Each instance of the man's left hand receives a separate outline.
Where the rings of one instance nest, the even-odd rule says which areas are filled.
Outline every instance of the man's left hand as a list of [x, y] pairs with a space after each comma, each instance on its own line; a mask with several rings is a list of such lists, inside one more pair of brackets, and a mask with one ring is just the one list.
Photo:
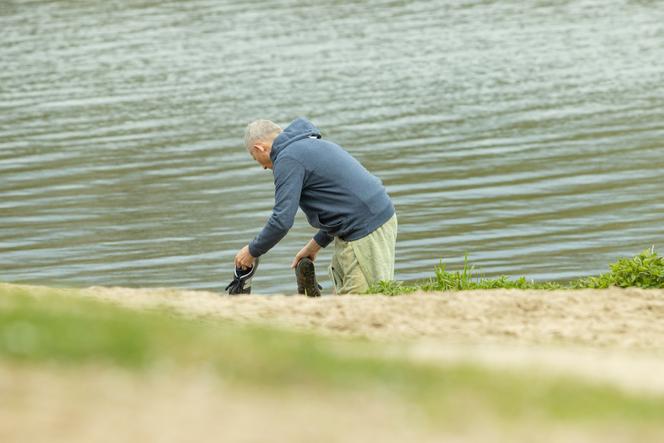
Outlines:
[[235, 257], [235, 266], [244, 269], [248, 269], [254, 265], [255, 258], [250, 254], [248, 244], [238, 252]]
[[311, 239], [296, 255], [291, 265], [291, 268], [295, 269], [297, 265], [302, 258], [307, 257], [314, 261], [317, 255], [321, 248], [321, 246], [317, 244], [315, 240]]

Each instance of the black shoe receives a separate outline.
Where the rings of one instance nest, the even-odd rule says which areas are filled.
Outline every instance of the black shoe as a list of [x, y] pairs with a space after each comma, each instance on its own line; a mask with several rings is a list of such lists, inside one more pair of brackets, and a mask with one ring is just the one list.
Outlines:
[[232, 281], [225, 289], [229, 295], [250, 294], [251, 292], [251, 280], [254, 275], [260, 259], [256, 258], [252, 267], [248, 269], [243, 269], [236, 267], [234, 271], [234, 277]]
[[301, 259], [297, 265], [295, 271], [298, 290], [298, 294], [305, 294], [310, 297], [320, 297], [322, 286], [319, 285], [316, 280], [314, 263], [311, 259], [304, 257], [306, 258]]

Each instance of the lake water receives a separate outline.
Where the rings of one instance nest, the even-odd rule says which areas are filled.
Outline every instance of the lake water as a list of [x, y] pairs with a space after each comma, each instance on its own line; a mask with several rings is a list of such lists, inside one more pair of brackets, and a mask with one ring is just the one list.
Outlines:
[[[461, 265], [465, 252], [484, 274], [562, 280], [605, 271], [609, 262], [664, 242], [664, 3], [656, 1], [577, 0], [573, 1], [356, 1], [352, 2], [254, 1], [4, 1], [0, 5], [0, 281], [69, 286], [110, 285], [153, 287], [161, 286], [221, 290], [231, 277], [233, 256], [259, 231], [270, 214], [273, 202], [272, 174], [256, 165], [243, 148], [243, 127], [255, 118], [268, 118], [284, 125], [301, 114], [312, 120], [328, 138], [341, 144], [384, 182], [398, 210], [397, 279], [408, 280], [429, 277], [441, 258], [453, 270]], [[291, 258], [315, 232], [300, 213], [289, 235], [263, 258], [253, 291], [258, 293], [295, 292]], [[326, 290], [330, 288], [326, 270], [332, 252], [330, 247], [318, 259]]]

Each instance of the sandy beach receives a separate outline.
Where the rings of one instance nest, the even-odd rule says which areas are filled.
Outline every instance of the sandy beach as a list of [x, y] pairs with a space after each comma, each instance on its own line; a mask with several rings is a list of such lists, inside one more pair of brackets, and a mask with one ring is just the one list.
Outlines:
[[[324, 296], [318, 299], [287, 295], [231, 297], [210, 292], [157, 289], [90, 287], [76, 293], [80, 296], [140, 310], [164, 310], [202, 322], [229, 321], [245, 324], [259, 324], [335, 337], [358, 337], [379, 344], [385, 356], [437, 365], [472, 363], [485, 368], [569, 377], [646, 396], [664, 394], [664, 326], [660, 321], [664, 312], [664, 290], [621, 289], [564, 291], [527, 291], [503, 290], [416, 294], [401, 296]], [[105, 416], [120, 424], [124, 437], [133, 442], [157, 428], [155, 424], [166, 421], [160, 441], [181, 441], [177, 425], [196, 419], [207, 432], [225, 433], [233, 441], [260, 441], [267, 431], [247, 424], [248, 416], [274, 430], [274, 441], [310, 441], [313, 435], [322, 436], [322, 441], [364, 441], [371, 435], [385, 441], [437, 441], [446, 437], [461, 441], [529, 441], [528, 425], [504, 434], [496, 427], [455, 429], [449, 433], [431, 429], [421, 417], [413, 417], [405, 405], [391, 398], [360, 397], [351, 401], [363, 407], [362, 419], [344, 407], [348, 399], [331, 393], [316, 394], [306, 390], [294, 390], [280, 409], [279, 399], [264, 391], [239, 390], [203, 373], [172, 375], [147, 374], [137, 378], [122, 371], [90, 367], [75, 371], [44, 367], [24, 368], [12, 365], [0, 366], [0, 390], [19, 401], [14, 404], [2, 404], [7, 425], [0, 429], [7, 437], [16, 436], [32, 422], [39, 425], [21, 441], [40, 441], [39, 436], [59, 430], [68, 415], [82, 420], [53, 441], [104, 441], [111, 422], [104, 421]], [[657, 441], [658, 432], [635, 435], [604, 427], [549, 429], [543, 441]], [[25, 288], [34, 296], [46, 295], [50, 288], [2, 284], [2, 288]], [[72, 406], [63, 411], [63, 398], [73, 396], [79, 405], [99, 403], [89, 409]], [[300, 419], [317, 426], [293, 427]], [[56, 409], [59, 422], [49, 418], [49, 412]], [[169, 403], [168, 398], [186, 399], [180, 403]], [[332, 422], [347, 423], [342, 430]]]

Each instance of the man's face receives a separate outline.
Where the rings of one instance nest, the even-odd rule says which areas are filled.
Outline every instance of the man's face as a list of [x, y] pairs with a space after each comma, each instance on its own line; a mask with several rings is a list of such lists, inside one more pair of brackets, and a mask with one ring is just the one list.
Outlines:
[[252, 157], [259, 165], [265, 169], [272, 169], [272, 162], [270, 158], [270, 154], [271, 150], [268, 146], [259, 143], [253, 146], [250, 152]]

